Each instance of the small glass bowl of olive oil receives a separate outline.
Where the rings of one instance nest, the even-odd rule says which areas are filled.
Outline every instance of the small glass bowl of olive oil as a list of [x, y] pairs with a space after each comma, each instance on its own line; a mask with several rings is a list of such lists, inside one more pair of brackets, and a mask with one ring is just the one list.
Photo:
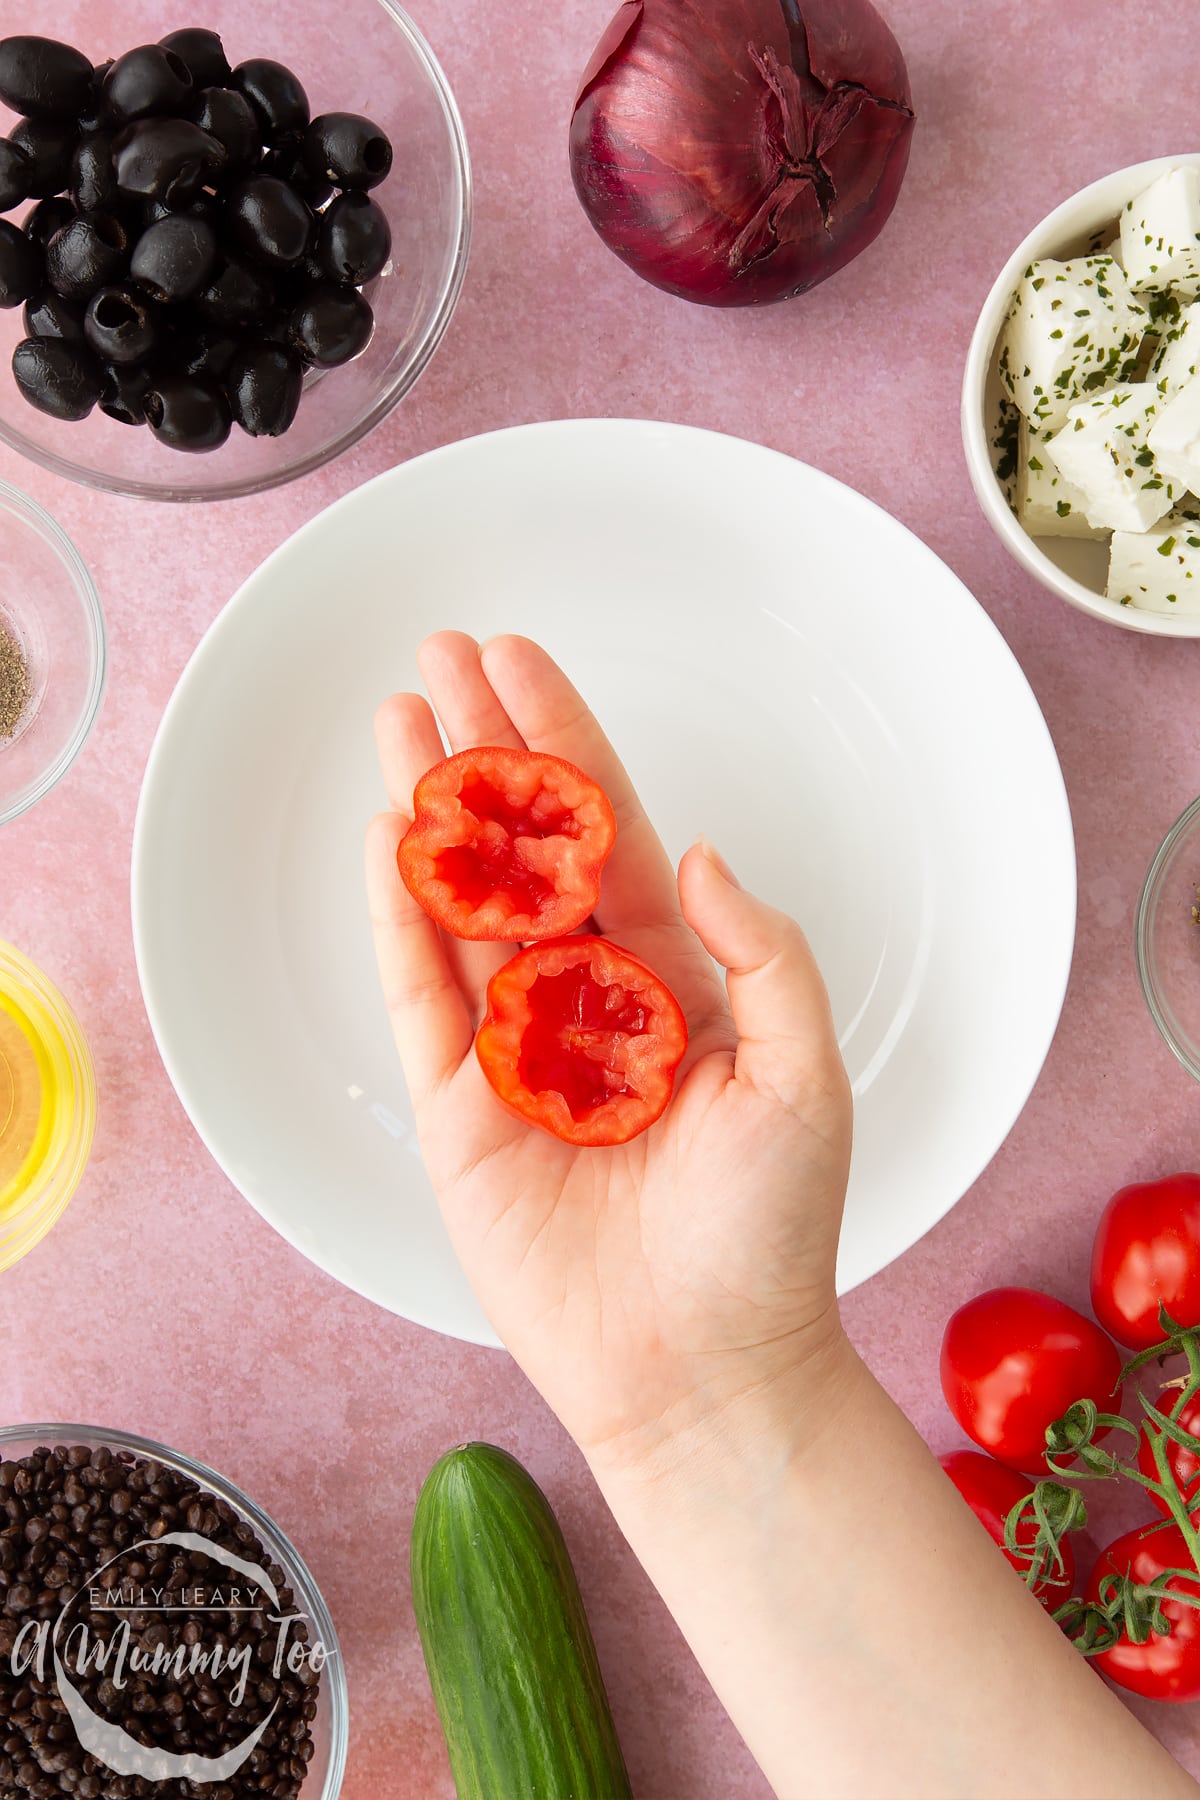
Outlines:
[[83, 1174], [91, 1148], [96, 1114], [95, 1074], [88, 1046], [73, 1012], [51, 982], [14, 947], [0, 939], [0, 1271], [11, 1266], [39, 1242], [65, 1209]]

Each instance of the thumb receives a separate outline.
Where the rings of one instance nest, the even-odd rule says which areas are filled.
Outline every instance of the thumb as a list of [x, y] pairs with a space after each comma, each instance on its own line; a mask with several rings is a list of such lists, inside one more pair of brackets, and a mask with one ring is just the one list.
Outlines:
[[791, 918], [744, 890], [715, 848], [703, 837], [687, 851], [679, 867], [678, 882], [682, 913], [710, 954], [723, 966], [738, 1042], [735, 1074], [788, 1107], [812, 1098], [814, 1084], [832, 1094], [846, 1091], [847, 1085], [825, 986], [803, 932]]

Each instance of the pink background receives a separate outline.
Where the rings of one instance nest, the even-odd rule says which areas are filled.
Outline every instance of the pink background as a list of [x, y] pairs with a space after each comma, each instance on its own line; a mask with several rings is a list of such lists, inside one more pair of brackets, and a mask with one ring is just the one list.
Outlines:
[[[0, 932], [37, 960], [74, 1001], [97, 1056], [102, 1111], [93, 1162], [69, 1214], [0, 1288], [0, 1418], [77, 1418], [151, 1434], [214, 1463], [274, 1512], [311, 1561], [342, 1632], [354, 1712], [346, 1800], [402, 1791], [439, 1800], [453, 1793], [408, 1603], [405, 1551], [414, 1496], [430, 1463], [453, 1442], [479, 1435], [510, 1447], [530, 1466], [556, 1505], [579, 1569], [641, 1800], [756, 1800], [768, 1790], [617, 1532], [561, 1429], [505, 1357], [426, 1334], [342, 1290], [279, 1240], [220, 1175], [196, 1140], [162, 1071], [138, 995], [126, 894], [137, 787], [159, 715], [196, 641], [241, 580], [300, 523], [369, 476], [438, 443], [514, 422], [591, 414], [657, 416], [750, 437], [814, 463], [879, 501], [929, 542], [965, 580], [1004, 631], [1041, 701], [1062, 760], [1078, 833], [1081, 927], [1063, 1022], [1040, 1083], [1005, 1147], [958, 1208], [908, 1255], [846, 1300], [846, 1323], [863, 1353], [936, 1450], [960, 1442], [939, 1395], [936, 1355], [946, 1315], [980, 1287], [1011, 1281], [1041, 1284], [1083, 1305], [1091, 1228], [1106, 1196], [1125, 1181], [1196, 1164], [1197, 1091], [1156, 1036], [1136, 986], [1130, 933], [1139, 884], [1159, 837], [1197, 790], [1195, 645], [1129, 635], [1070, 611], [1010, 564], [976, 510], [959, 447], [957, 386], [970, 329], [994, 272], [1029, 226], [1070, 191], [1124, 163], [1196, 147], [1196, 95], [1178, 57], [1195, 30], [1193, 0], [1162, 0], [1131, 34], [1089, 0], [888, 0], [885, 10], [907, 55], [919, 116], [909, 174], [891, 224], [859, 262], [809, 297], [753, 316], [692, 308], [642, 285], [600, 246], [574, 202], [564, 147], [575, 82], [609, 13], [609, 0], [499, 8], [476, 0], [417, 0], [414, 8], [459, 97], [476, 168], [477, 232], [463, 299], [441, 351], [411, 399], [337, 467], [263, 499], [186, 510], [95, 496], [2, 453], [0, 473], [40, 498], [73, 536], [96, 577], [109, 622], [112, 676], [102, 718], [85, 756], [55, 794], [3, 832]], [[1194, 1710], [1145, 1707], [1143, 1717], [1200, 1774]], [[321, 55], [324, 8], [294, 60]], [[204, 12], [162, 6], [162, 31]]]

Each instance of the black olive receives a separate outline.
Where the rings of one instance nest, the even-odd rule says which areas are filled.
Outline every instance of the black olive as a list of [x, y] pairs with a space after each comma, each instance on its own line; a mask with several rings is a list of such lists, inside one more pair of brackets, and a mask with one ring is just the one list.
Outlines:
[[130, 285], [103, 287], [93, 294], [85, 313], [84, 332], [87, 345], [101, 360], [120, 365], [129, 365], [143, 361], [156, 346], [158, 336], [157, 323], [152, 304], [146, 296]]
[[271, 176], [256, 176], [243, 183], [231, 193], [226, 210], [226, 227], [233, 243], [248, 255], [273, 267], [286, 267], [298, 263], [308, 252], [315, 232], [314, 215], [301, 197], [283, 181]]
[[148, 44], [135, 47], [116, 59], [106, 76], [103, 88], [103, 104], [109, 119], [119, 124], [151, 116], [177, 113], [188, 104], [192, 89], [192, 79], [187, 67], [177, 54], [159, 45]]
[[37, 248], [19, 227], [6, 220], [0, 220], [0, 308], [7, 309], [22, 305], [38, 290], [42, 279], [42, 259]]
[[8, 139], [0, 139], [0, 211], [8, 211], [30, 195], [30, 181], [34, 173], [32, 158], [23, 146]]
[[40, 410], [62, 420], [81, 420], [90, 413], [99, 397], [100, 385], [98, 366], [86, 349], [60, 340], [31, 338], [20, 341], [13, 350], [12, 365], [17, 385], [24, 398]]
[[75, 216], [49, 239], [45, 251], [46, 277], [54, 291], [69, 299], [86, 299], [99, 287], [113, 283], [124, 273], [128, 262], [129, 240], [123, 224], [114, 215], [101, 214], [91, 217]]
[[79, 303], [68, 301], [48, 288], [26, 302], [22, 313], [26, 337], [59, 339], [69, 343], [83, 344], [83, 310]]
[[253, 106], [268, 138], [273, 139], [280, 134], [304, 129], [310, 121], [310, 111], [307, 96], [296, 76], [285, 66], [270, 59], [254, 58], [237, 65], [232, 71], [229, 84], [246, 96]]
[[150, 118], [128, 125], [115, 140], [116, 166], [119, 186], [125, 191], [160, 200], [175, 208], [186, 206], [212, 176], [220, 172], [226, 156], [218, 141], [189, 120], [169, 118]]
[[220, 209], [214, 197], [201, 189], [197, 196], [183, 205], [172, 207], [162, 200], [148, 199], [141, 203], [140, 226], [143, 232], [164, 219], [182, 217], [202, 219], [216, 232], [220, 223]]
[[155, 379], [153, 372], [145, 365], [124, 366], [113, 364], [101, 365], [99, 405], [101, 411], [118, 422], [134, 426], [146, 424], [145, 398]]
[[189, 308], [189, 317], [175, 323], [173, 316], [171, 337], [165, 348], [166, 359], [171, 372], [208, 378], [220, 383], [235, 355], [242, 348], [240, 340], [222, 326], [206, 321], [202, 315], [191, 314]]
[[303, 371], [299, 358], [283, 346], [272, 344], [246, 346], [233, 360], [224, 379], [233, 419], [251, 436], [280, 436], [289, 429], [295, 417], [302, 391]]
[[306, 167], [303, 154], [304, 136], [303, 132], [289, 132], [279, 136], [263, 157], [257, 173], [273, 175], [286, 182], [315, 210], [324, 205], [333, 195], [334, 187], [322, 176], [314, 178]]
[[36, 198], [48, 198], [59, 194], [68, 184], [72, 156], [77, 137], [75, 125], [59, 121], [24, 118], [12, 130], [11, 139], [31, 160], [32, 168], [29, 178], [29, 194]]
[[130, 266], [133, 278], [157, 301], [173, 303], [193, 298], [206, 287], [216, 261], [217, 241], [215, 232], [204, 219], [178, 215], [162, 220], [148, 229], [135, 246]]
[[53, 235], [76, 216], [72, 203], [66, 197], [52, 197], [41, 200], [24, 219], [24, 231], [31, 241], [43, 248]]
[[375, 187], [386, 178], [392, 166], [393, 152], [390, 141], [378, 126], [362, 115], [343, 112], [331, 112], [319, 116], [310, 123], [305, 133], [304, 159], [311, 176], [324, 178], [337, 187], [362, 191]]
[[68, 192], [78, 211], [85, 212], [108, 209], [116, 202], [118, 191], [112, 152], [113, 144], [112, 133], [100, 131], [82, 138], [76, 146], [72, 157]]
[[305, 361], [320, 367], [338, 366], [356, 356], [368, 343], [373, 330], [373, 313], [369, 304], [355, 288], [330, 284], [314, 286], [294, 307], [287, 324], [287, 340]]
[[163, 443], [182, 450], [206, 451], [218, 448], [228, 437], [231, 425], [229, 410], [224, 396], [216, 386], [198, 377], [167, 375], [153, 383], [145, 396], [144, 407], [147, 421], [154, 435]]
[[196, 301], [197, 310], [212, 323], [235, 329], [244, 329], [260, 323], [271, 311], [273, 295], [269, 280], [263, 272], [254, 269], [236, 258], [228, 258], [213, 280]]
[[10, 36], [0, 41], [0, 99], [15, 112], [37, 118], [67, 119], [77, 116], [83, 109], [89, 96], [93, 64], [76, 49], [51, 39], [34, 36]]
[[76, 121], [78, 129], [82, 135], [89, 135], [97, 131], [108, 128], [111, 122], [106, 115], [103, 99], [103, 84], [113, 63], [111, 58], [96, 66], [93, 74], [89, 96], [83, 110]]
[[199, 92], [192, 109], [193, 120], [222, 145], [226, 153], [225, 174], [235, 176], [245, 174], [257, 166], [261, 153], [261, 138], [259, 122], [253, 108], [244, 95], [230, 88], [210, 87]]
[[174, 53], [188, 69], [194, 88], [198, 89], [212, 86], [224, 86], [231, 72], [220, 37], [215, 31], [199, 28], [184, 28], [170, 33], [160, 40], [161, 47]]
[[391, 233], [387, 218], [380, 207], [368, 195], [350, 191], [339, 195], [320, 217], [316, 257], [326, 277], [340, 283], [358, 286], [374, 278], [385, 267], [391, 252]]

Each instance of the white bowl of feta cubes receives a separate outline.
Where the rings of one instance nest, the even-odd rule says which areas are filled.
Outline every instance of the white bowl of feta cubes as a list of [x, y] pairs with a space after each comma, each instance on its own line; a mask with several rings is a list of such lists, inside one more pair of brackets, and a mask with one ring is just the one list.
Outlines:
[[1014, 252], [990, 291], [971, 341], [963, 382], [962, 427], [969, 472], [986, 517], [1010, 552], [1039, 582], [1075, 607], [1124, 628], [1156, 635], [1200, 638], [1200, 152], [1148, 161], [1116, 172], [1073, 195], [1038, 225]]

